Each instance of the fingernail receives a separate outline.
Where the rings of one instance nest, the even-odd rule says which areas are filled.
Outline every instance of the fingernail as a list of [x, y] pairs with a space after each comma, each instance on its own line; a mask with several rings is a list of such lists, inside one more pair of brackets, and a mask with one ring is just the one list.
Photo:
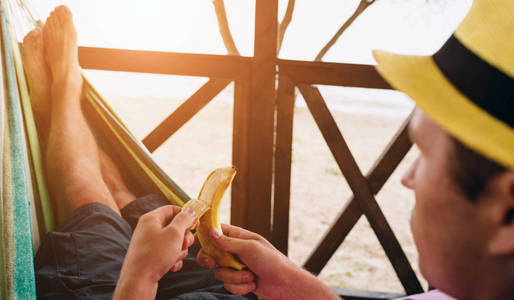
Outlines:
[[218, 228], [213, 228], [213, 235], [218, 238], [222, 236], [222, 235]]
[[195, 218], [196, 216], [196, 211], [189, 207], [188, 207], [184, 209], [184, 212], [188, 214], [192, 217]]
[[250, 281], [250, 277], [249, 274], [243, 274], [242, 277], [243, 282], [247, 282]]

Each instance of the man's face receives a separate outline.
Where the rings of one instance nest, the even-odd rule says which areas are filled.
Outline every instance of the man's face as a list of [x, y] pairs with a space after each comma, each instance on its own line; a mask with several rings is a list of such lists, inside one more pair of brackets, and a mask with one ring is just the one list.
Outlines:
[[480, 210], [480, 201], [473, 203], [465, 198], [456, 186], [450, 174], [448, 163], [452, 158], [452, 141], [443, 129], [442, 129], [418, 109], [413, 117], [409, 130], [410, 137], [420, 150], [420, 155], [402, 179], [402, 184], [415, 192], [416, 203], [411, 218], [411, 227], [416, 245], [419, 252], [420, 269], [429, 282], [436, 287], [454, 295], [466, 297], [463, 291], [473, 292], [469, 282], [474, 282], [480, 272], [486, 238], [489, 235], [486, 216]]

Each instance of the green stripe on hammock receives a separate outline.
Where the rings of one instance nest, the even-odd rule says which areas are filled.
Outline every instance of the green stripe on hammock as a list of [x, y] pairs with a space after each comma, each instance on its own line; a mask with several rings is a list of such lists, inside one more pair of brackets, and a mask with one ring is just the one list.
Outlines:
[[4, 48], [5, 66], [7, 78], [9, 111], [9, 128], [11, 139], [12, 171], [14, 202], [14, 240], [14, 299], [35, 299], [36, 296], [35, 287], [33, 257], [33, 249], [29, 207], [28, 186], [29, 179], [26, 170], [25, 159], [26, 149], [20, 103], [20, 96], [17, 87], [15, 68], [12, 53], [11, 37], [5, 13], [5, 8], [2, 1], [1, 6], [2, 29]]

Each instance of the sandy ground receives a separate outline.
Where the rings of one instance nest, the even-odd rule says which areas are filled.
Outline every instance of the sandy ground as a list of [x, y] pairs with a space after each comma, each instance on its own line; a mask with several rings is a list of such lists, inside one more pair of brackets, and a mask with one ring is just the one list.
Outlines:
[[[351, 193], [308, 110], [301, 106], [296, 108], [294, 128], [291, 208], [289, 250], [291, 259], [301, 266], [341, 210]], [[206, 176], [215, 168], [231, 164], [232, 126], [233, 107], [230, 101], [232, 91], [230, 87], [224, 91], [154, 153], [155, 159], [172, 178], [191, 196], [196, 196]], [[398, 292], [403, 290], [377, 239], [365, 219], [361, 219], [319, 277], [329, 285], [343, 288]], [[333, 115], [364, 173], [369, 169], [405, 118], [405, 114], [387, 115], [334, 111]], [[400, 183], [401, 175], [416, 156], [415, 148], [409, 154], [377, 197], [379, 203], [418, 275], [417, 254], [409, 228], [409, 215], [414, 204], [412, 193], [403, 188]], [[130, 97], [104, 93], [107, 99], [138, 138], [142, 139], [162, 120], [183, 102], [184, 97]], [[229, 197], [224, 198], [222, 220], [229, 223]]]

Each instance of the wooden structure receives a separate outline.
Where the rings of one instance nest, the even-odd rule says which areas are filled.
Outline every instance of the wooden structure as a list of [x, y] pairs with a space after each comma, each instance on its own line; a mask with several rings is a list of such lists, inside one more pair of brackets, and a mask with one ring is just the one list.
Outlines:
[[[294, 91], [297, 87], [304, 97], [313, 116], [354, 195], [345, 207], [337, 220], [312, 253], [304, 267], [315, 274], [319, 273], [362, 215], [367, 218], [393, 266], [405, 290], [409, 294], [423, 291], [417, 278], [374, 197], [411, 147], [406, 131], [407, 122], [403, 125], [377, 161], [369, 174], [362, 174], [321, 95], [314, 84], [389, 89], [389, 85], [381, 78], [372, 66], [348, 64], [283, 60], [277, 59], [278, 29], [278, 0], [256, 1], [254, 57], [207, 55], [81, 47], [78, 52], [82, 68], [105, 70], [210, 77], [209, 81], [205, 84], [145, 138], [143, 142], [150, 151], [154, 151], [230, 83], [235, 82], [233, 133], [233, 164], [240, 170], [232, 186], [231, 220], [233, 224], [255, 231], [273, 242], [276, 247], [287, 254], [288, 236], [292, 138], [294, 107]], [[367, 299], [386, 299], [384, 295], [374, 294]], [[361, 294], [354, 299], [366, 297]]]

